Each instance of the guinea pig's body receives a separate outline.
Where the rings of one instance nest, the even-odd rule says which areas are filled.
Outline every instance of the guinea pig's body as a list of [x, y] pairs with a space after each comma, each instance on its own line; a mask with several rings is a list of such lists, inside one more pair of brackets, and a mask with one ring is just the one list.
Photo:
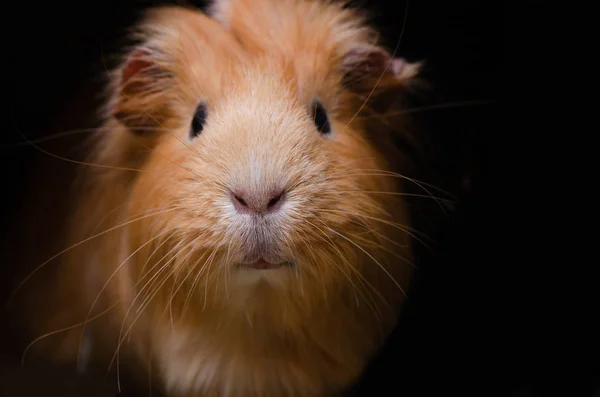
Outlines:
[[[81, 176], [80, 191], [69, 228], [73, 247], [63, 254], [64, 283], [78, 298], [70, 312], [75, 324], [103, 314], [90, 324], [91, 360], [116, 363], [118, 351], [154, 368], [152, 376], [172, 396], [332, 396], [352, 384], [393, 327], [411, 276], [411, 232], [401, 179], [393, 172], [402, 169], [406, 160], [391, 146], [392, 134], [364, 117], [367, 98], [402, 87], [414, 73], [413, 66], [394, 59], [372, 42], [373, 35], [353, 12], [339, 6], [310, 1], [288, 0], [215, 3], [213, 10], [227, 30], [196, 11], [170, 7], [154, 10], [142, 25], [142, 42], [115, 72], [105, 112], [106, 122], [96, 135], [90, 162], [101, 166], [87, 167]], [[81, 359], [82, 328], [74, 328], [62, 347], [62, 356]], [[262, 7], [271, 7], [274, 14], [259, 16]]]

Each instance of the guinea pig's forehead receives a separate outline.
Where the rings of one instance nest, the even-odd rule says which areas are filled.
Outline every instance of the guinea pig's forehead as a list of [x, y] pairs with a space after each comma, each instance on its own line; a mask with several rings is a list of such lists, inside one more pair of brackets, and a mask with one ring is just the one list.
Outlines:
[[304, 82], [303, 76], [298, 74], [294, 62], [278, 57], [245, 58], [240, 60], [233, 64], [231, 76], [227, 83], [235, 94], [248, 96], [263, 100], [282, 98], [294, 98], [302, 100], [303, 95], [301, 95], [306, 85]]
[[228, 87], [234, 96], [253, 98], [264, 102], [268, 102], [282, 98], [290, 98], [295, 92], [295, 80], [289, 79], [284, 70], [280, 67], [273, 67], [269, 65], [265, 67], [260, 67], [261, 64], [251, 64], [238, 69], [234, 74], [236, 78], [228, 80]]
[[331, 61], [323, 56], [310, 56], [315, 54], [306, 53], [301, 57], [289, 56], [288, 54], [270, 55], [258, 59], [251, 67], [252, 71], [250, 75], [257, 76], [250, 80], [255, 83], [269, 81], [271, 85], [271, 89], [284, 90], [303, 103], [310, 101], [316, 96], [326, 96], [337, 91], [337, 84], [339, 80], [335, 69], [331, 67]]
[[239, 73], [238, 69], [241, 62], [234, 49], [221, 48], [213, 46], [206, 46], [202, 48], [196, 48], [186, 53], [181, 52], [181, 56], [178, 57], [176, 73], [177, 79], [177, 89], [187, 94], [188, 92], [195, 100], [198, 96], [207, 98], [216, 99], [226, 94], [230, 87], [237, 82], [242, 81], [241, 79], [234, 77]]

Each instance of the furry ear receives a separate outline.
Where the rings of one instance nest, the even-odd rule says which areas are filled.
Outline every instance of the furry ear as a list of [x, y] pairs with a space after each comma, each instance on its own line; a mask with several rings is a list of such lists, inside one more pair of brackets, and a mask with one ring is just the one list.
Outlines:
[[147, 132], [160, 126], [168, 114], [168, 110], [165, 91], [172, 76], [165, 67], [160, 53], [155, 50], [142, 46], [136, 48], [127, 56], [122, 64], [117, 70], [113, 78], [116, 85], [115, 99], [112, 114], [117, 120], [134, 132], [140, 133]]
[[141, 72], [147, 73], [151, 69], [153, 65], [152, 60], [152, 50], [145, 48], [137, 48], [128, 58], [123, 67], [121, 73], [121, 83], [125, 84], [133, 77], [137, 75]]
[[372, 107], [379, 111], [386, 111], [392, 104], [402, 90], [408, 86], [419, 73], [423, 63], [412, 63], [403, 58], [393, 58], [390, 53], [381, 47], [373, 46], [366, 46], [351, 50], [345, 54], [341, 62], [344, 86], [362, 96], [369, 96], [369, 100]]

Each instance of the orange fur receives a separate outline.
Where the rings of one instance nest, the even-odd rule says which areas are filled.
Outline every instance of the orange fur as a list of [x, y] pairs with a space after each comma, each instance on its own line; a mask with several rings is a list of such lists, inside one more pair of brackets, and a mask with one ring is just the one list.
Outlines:
[[[370, 51], [378, 49], [374, 34], [355, 13], [325, 2], [293, 0], [242, 0], [216, 3], [211, 10], [229, 31], [197, 11], [173, 7], [161, 8], [151, 12], [140, 30], [143, 41], [114, 73], [105, 112], [106, 122], [95, 138], [93, 155], [89, 161], [106, 167], [86, 169], [80, 180], [81, 194], [70, 225], [73, 244], [109, 228], [115, 229], [70, 250], [63, 265], [70, 269], [67, 283], [83, 286], [73, 311], [82, 322], [95, 298], [104, 290], [91, 316], [118, 302], [98, 323], [96, 360], [108, 360], [119, 343], [141, 363], [155, 362], [161, 384], [174, 396], [318, 396], [335, 394], [354, 381], [395, 323], [411, 273], [410, 222], [402, 195], [402, 182], [390, 174], [404, 165], [403, 157], [390, 146], [391, 131], [374, 130], [370, 122], [355, 116], [378, 78], [368, 73], [355, 74]], [[237, 267], [247, 249], [248, 220], [235, 213], [227, 191], [234, 186], [256, 187], [282, 185], [288, 193], [284, 209], [262, 229], [272, 249], [295, 265], [273, 270], [250, 270]], [[329, 114], [333, 135], [321, 137], [314, 124], [309, 105], [317, 97]], [[188, 139], [189, 124], [200, 100], [208, 106], [206, 126], [199, 137]], [[377, 93], [402, 86], [415, 72], [409, 68], [400, 73], [386, 74]], [[71, 333], [71, 347], [61, 353], [67, 356], [78, 353], [80, 328]], [[148, 70], [130, 76], [127, 67], [133, 63]]]

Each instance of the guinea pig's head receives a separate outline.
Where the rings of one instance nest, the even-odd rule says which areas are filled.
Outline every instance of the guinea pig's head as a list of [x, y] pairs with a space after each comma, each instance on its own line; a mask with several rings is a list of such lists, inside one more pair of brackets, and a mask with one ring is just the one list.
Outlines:
[[225, 309], [244, 317], [288, 313], [288, 320], [304, 318], [336, 301], [352, 307], [380, 307], [401, 299], [410, 267], [410, 227], [402, 194], [401, 177], [393, 172], [402, 159], [391, 146], [391, 137], [382, 130], [374, 133], [368, 118], [358, 116], [365, 99], [363, 83], [381, 78], [383, 88], [396, 89], [412, 76], [412, 66], [393, 60], [385, 50], [365, 42], [365, 29], [337, 21], [322, 25], [309, 19], [295, 37], [288, 32], [279, 38], [294, 51], [259, 51], [245, 45], [238, 32], [230, 36], [221, 26], [196, 12], [165, 10], [154, 19], [152, 35], [119, 69], [118, 90], [111, 108], [113, 121], [121, 124], [118, 134], [141, 144], [127, 154], [128, 158], [138, 158], [142, 172], [136, 173], [128, 195], [129, 217], [145, 217], [129, 225], [129, 252], [133, 252], [136, 288], [156, 310], [175, 312], [187, 323], [216, 308], [225, 322]]

